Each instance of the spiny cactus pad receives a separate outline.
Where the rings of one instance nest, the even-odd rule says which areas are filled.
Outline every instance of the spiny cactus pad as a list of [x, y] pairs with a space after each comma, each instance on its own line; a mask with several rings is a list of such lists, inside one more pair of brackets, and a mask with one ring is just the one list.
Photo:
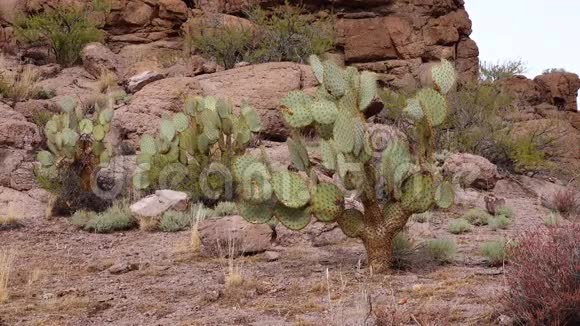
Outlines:
[[360, 111], [365, 111], [366, 109], [371, 103], [375, 97], [377, 89], [376, 90], [377, 79], [376, 74], [372, 72], [365, 71], [360, 74], [359, 107]]
[[300, 139], [295, 140], [291, 138], [287, 138], [287, 144], [289, 151], [290, 157], [294, 167], [301, 171], [305, 171], [309, 168], [310, 164], [307, 150], [302, 140]]
[[314, 102], [311, 106], [311, 111], [314, 119], [317, 123], [324, 124], [330, 124], [334, 123], [337, 117], [338, 113], [338, 109], [336, 105], [332, 102], [327, 100], [321, 100]]
[[281, 171], [279, 172], [275, 172], [272, 177], [272, 183], [276, 197], [281, 203], [287, 207], [294, 208], [299, 208], [305, 206], [310, 199], [310, 194], [306, 183], [299, 174], [286, 171]]
[[337, 218], [337, 222], [345, 235], [352, 238], [357, 238], [361, 236], [364, 230], [363, 215], [361, 212], [355, 209], [347, 209]]
[[271, 205], [261, 204], [253, 204], [242, 202], [240, 205], [240, 213], [243, 218], [250, 223], [255, 224], [263, 224], [269, 222], [272, 218], [274, 214], [274, 211]]
[[337, 65], [329, 61], [323, 62], [323, 82], [324, 86], [328, 91], [331, 94], [336, 97], [340, 97], [344, 95], [347, 89], [347, 83], [345, 79], [345, 75], [341, 69]]
[[243, 199], [256, 203], [263, 203], [271, 199], [273, 190], [270, 182], [271, 176], [265, 165], [259, 161], [248, 166], [244, 171], [241, 183], [242, 190], [241, 195]]
[[408, 117], [414, 122], [417, 122], [423, 119], [424, 115], [423, 109], [420, 102], [416, 98], [412, 98], [407, 100], [407, 106], [403, 109], [403, 113]]
[[452, 206], [454, 202], [454, 193], [452, 184], [448, 181], [444, 181], [439, 184], [436, 189], [434, 196], [435, 202], [437, 206], [441, 208], [446, 209]]
[[355, 140], [353, 132], [354, 128], [354, 123], [353, 118], [348, 114], [342, 114], [342, 113], [338, 116], [333, 129], [335, 149], [344, 153], [348, 153], [352, 151], [354, 147]]
[[315, 55], [311, 55], [309, 58], [309, 63], [317, 80], [321, 84], [323, 83], [323, 79], [324, 69], [323, 65], [319, 58]]
[[445, 98], [438, 92], [433, 89], [426, 88], [421, 90], [417, 93], [416, 97], [420, 102], [424, 112], [433, 126], [438, 126], [442, 124], [445, 120], [447, 116], [447, 104]]
[[452, 63], [447, 60], [443, 59], [441, 63], [433, 66], [431, 70], [432, 79], [437, 87], [443, 94], [447, 94], [451, 90], [455, 84], [457, 77], [456, 72], [454, 68]]
[[407, 211], [414, 213], [421, 213], [430, 209], [433, 204], [433, 181], [431, 176], [418, 173], [408, 178], [404, 183], [402, 188], [401, 207]]
[[334, 222], [338, 216], [341, 215], [344, 209], [344, 196], [340, 190], [336, 185], [328, 183], [322, 183], [317, 186], [312, 198], [312, 212], [319, 221], [324, 222]]
[[282, 205], [277, 205], [275, 209], [274, 214], [280, 223], [289, 229], [294, 231], [298, 231], [303, 229], [309, 224], [311, 219], [310, 212], [309, 208], [292, 208]]

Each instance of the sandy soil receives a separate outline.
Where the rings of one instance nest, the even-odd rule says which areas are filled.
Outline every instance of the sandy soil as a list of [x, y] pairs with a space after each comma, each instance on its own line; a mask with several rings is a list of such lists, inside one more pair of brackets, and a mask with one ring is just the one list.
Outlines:
[[474, 228], [473, 232], [462, 235], [452, 235], [446, 230], [449, 220], [461, 214], [465, 208], [457, 207], [448, 212], [436, 212], [428, 223], [411, 223], [408, 229], [416, 242], [437, 237], [445, 237], [456, 240], [458, 251], [452, 264], [441, 266], [426, 261], [417, 253], [411, 268], [388, 275], [370, 275], [364, 263], [364, 248], [354, 239], [334, 246], [312, 247], [301, 245], [274, 248], [281, 256], [273, 262], [264, 254], [235, 259], [231, 262], [240, 269], [243, 280], [240, 286], [226, 286], [225, 275], [228, 271], [228, 261], [224, 259], [199, 257], [189, 248], [190, 233], [186, 231], [172, 234], [135, 231], [106, 235], [86, 233], [71, 226], [66, 219], [47, 220], [25, 220], [22, 228], [0, 232], [0, 248], [12, 248], [17, 256], [10, 284], [11, 297], [7, 303], [0, 306], [0, 325], [327, 325], [418, 325], [490, 325], [496, 323], [503, 282], [502, 267], [489, 267], [479, 252], [479, 246], [486, 241], [509, 237], [526, 228], [541, 224], [546, 211], [516, 187], [503, 186], [497, 195], [506, 197], [516, 213], [514, 224], [507, 230], [492, 231], [488, 226]]

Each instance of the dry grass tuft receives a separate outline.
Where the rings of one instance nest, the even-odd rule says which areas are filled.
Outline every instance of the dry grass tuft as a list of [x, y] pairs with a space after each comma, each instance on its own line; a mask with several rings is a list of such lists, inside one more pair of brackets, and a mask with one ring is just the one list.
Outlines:
[[580, 213], [580, 196], [577, 195], [575, 190], [571, 187], [569, 187], [564, 190], [561, 190], [555, 193], [552, 199], [555, 208], [563, 217], [568, 218], [575, 216]]
[[0, 252], [0, 304], [6, 303], [9, 298], [9, 292], [8, 285], [11, 271], [12, 271], [15, 256], [13, 252], [9, 250], [5, 250]]
[[117, 76], [112, 72], [108, 70], [103, 70], [100, 75], [97, 81], [97, 85], [96, 87], [98, 92], [101, 93], [105, 94], [107, 93], [114, 88], [118, 86], [117, 81]]

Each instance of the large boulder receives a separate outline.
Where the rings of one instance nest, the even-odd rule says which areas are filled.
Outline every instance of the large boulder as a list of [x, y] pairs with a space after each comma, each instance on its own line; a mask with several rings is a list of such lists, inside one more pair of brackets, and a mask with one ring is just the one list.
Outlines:
[[278, 139], [284, 139], [288, 134], [279, 111], [280, 101], [291, 91], [307, 89], [316, 86], [316, 81], [309, 66], [294, 63], [283, 62], [279, 63], [268, 63], [243, 67], [224, 71], [209, 75], [202, 75], [194, 78], [198, 83], [202, 94], [227, 98], [232, 101], [235, 106], [239, 106], [244, 100], [256, 108], [261, 118], [263, 126], [262, 134], [267, 138]]
[[579, 109], [577, 103], [578, 91], [580, 88], [580, 79], [578, 75], [574, 73], [562, 72], [556, 72], [554, 73], [549, 73], [538, 76], [534, 79], [541, 89], [542, 96], [545, 101], [546, 102], [556, 106], [561, 110], [565, 110], [575, 112]]
[[0, 148], [0, 186], [9, 187], [18, 190], [29, 190], [37, 187], [37, 185], [33, 171], [33, 168], [35, 159], [33, 153], [27, 150], [16, 149], [12, 148]]
[[165, 212], [169, 210], [183, 211], [187, 208], [189, 199], [188, 195], [183, 192], [168, 190], [158, 190], [153, 194], [143, 198], [130, 206], [130, 209], [133, 216], [137, 218], [155, 218], [160, 216]]
[[201, 251], [204, 256], [221, 257], [232, 256], [236, 257], [245, 254], [253, 254], [263, 252], [270, 248], [274, 233], [269, 224], [253, 224], [246, 222], [241, 216], [230, 216], [217, 219], [209, 219], [204, 221], [199, 224], [198, 229], [202, 246]]
[[45, 216], [46, 204], [39, 200], [24, 192], [22, 192], [12, 189], [0, 186], [0, 212], [3, 214], [10, 215], [17, 218], [40, 218]]
[[98, 78], [103, 72], [108, 71], [119, 74], [121, 71], [120, 61], [116, 54], [111, 51], [108, 47], [98, 42], [94, 42], [85, 46], [81, 52], [81, 57], [84, 69], [93, 76]]
[[9, 147], [21, 149], [31, 149], [36, 145], [40, 143], [41, 139], [38, 127], [34, 124], [26, 121], [26, 118], [21, 114], [11, 109], [3, 107], [0, 107], [0, 148], [5, 147]]
[[489, 190], [493, 189], [499, 177], [498, 171], [496, 166], [484, 157], [466, 153], [457, 153], [452, 155], [444, 162], [443, 169], [445, 174], [453, 176], [454, 181], [459, 183], [466, 187], [470, 187], [478, 189]]

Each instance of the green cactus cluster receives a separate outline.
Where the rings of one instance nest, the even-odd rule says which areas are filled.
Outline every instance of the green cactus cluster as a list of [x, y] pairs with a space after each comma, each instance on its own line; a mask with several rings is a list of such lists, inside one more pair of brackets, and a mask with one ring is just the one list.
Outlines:
[[[255, 134], [261, 130], [261, 124], [256, 111], [246, 103], [241, 103], [240, 114], [235, 114], [232, 104], [224, 100], [209, 96], [210, 97], [188, 97], [185, 102], [184, 109], [172, 117], [162, 117], [158, 136], [144, 135], [140, 141], [140, 153], [137, 157], [138, 169], [133, 178], [133, 184], [136, 189], [143, 190], [151, 189], [161, 186], [171, 186], [171, 188], [190, 192], [195, 199], [218, 199], [224, 195], [225, 176], [234, 174], [241, 164], [245, 166], [253, 162], [238, 161], [237, 158], [245, 152]], [[205, 184], [210, 189], [202, 189]], [[258, 167], [256, 173], [261, 172]]]
[[[105, 139], [110, 130], [114, 112], [109, 101], [104, 101], [103, 105], [95, 105], [95, 113], [87, 114], [82, 107], [74, 99], [66, 97], [59, 104], [62, 113], [53, 115], [45, 125], [44, 132], [47, 150], [43, 150], [37, 153], [37, 160], [40, 164], [35, 170], [37, 178], [46, 189], [54, 193], [56, 200], [65, 201], [64, 205], [73, 210], [77, 208], [86, 208], [93, 203], [97, 206], [102, 206], [102, 201], [93, 198], [91, 188], [92, 179], [97, 171], [101, 168], [107, 167], [114, 153], [112, 145]], [[76, 200], [76, 198], [83, 197], [85, 193], [86, 200]], [[102, 209], [107, 207], [98, 207]]]
[[[404, 226], [411, 215], [424, 212], [436, 205], [443, 208], [449, 208], [454, 200], [452, 185], [441, 176], [436, 166], [433, 150], [433, 137], [434, 127], [440, 126], [445, 120], [448, 111], [445, 94], [454, 87], [456, 77], [453, 65], [446, 60], [432, 67], [431, 75], [434, 86], [419, 90], [408, 102], [404, 112], [414, 134], [407, 137], [390, 137], [384, 149], [373, 148], [365, 114], [366, 109], [377, 99], [377, 76], [371, 72], [359, 72], [353, 67], [341, 68], [331, 62], [321, 62], [318, 57], [312, 56], [309, 61], [320, 86], [313, 97], [298, 91], [291, 92], [282, 101], [281, 111], [287, 125], [294, 131], [307, 127], [316, 129], [320, 137], [318, 148], [322, 165], [327, 170], [338, 176], [340, 184], [320, 182], [303, 140], [296, 131], [287, 143], [293, 165], [298, 171], [272, 171], [262, 162], [248, 156], [241, 156], [237, 162], [236, 174], [243, 177], [250, 177], [242, 197], [247, 200], [242, 205], [241, 214], [251, 223], [271, 223], [272, 217], [291, 230], [299, 230], [307, 226], [313, 216], [319, 221], [327, 223], [336, 222], [347, 236], [362, 239], [366, 246], [370, 264], [379, 269], [390, 263], [381, 258], [388, 259], [391, 240]], [[355, 198], [361, 201], [364, 211], [346, 207], [344, 190], [354, 191]]]

